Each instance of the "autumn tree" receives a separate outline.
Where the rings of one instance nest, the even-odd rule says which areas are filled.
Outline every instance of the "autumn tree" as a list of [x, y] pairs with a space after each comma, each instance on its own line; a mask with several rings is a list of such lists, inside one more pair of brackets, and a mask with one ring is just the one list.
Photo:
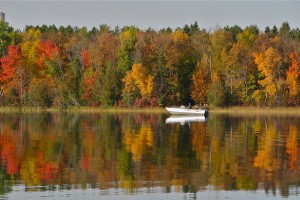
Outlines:
[[251, 98], [250, 98], [253, 91], [256, 87], [256, 81], [257, 69], [253, 60], [252, 54], [254, 43], [256, 38], [256, 34], [248, 27], [241, 32], [237, 34], [237, 42], [233, 44], [229, 51], [222, 51], [221, 56], [223, 61], [225, 76], [227, 81], [225, 82], [228, 88], [229, 92], [229, 99], [231, 104], [249, 103]]
[[214, 76], [213, 75], [211, 83], [209, 86], [208, 94], [207, 97], [209, 105], [214, 106], [222, 106], [226, 105], [226, 90], [224, 86], [223, 80], [218, 77]]
[[258, 68], [262, 73], [264, 75], [264, 79], [258, 81], [258, 82], [262, 88], [261, 90], [256, 90], [254, 94], [254, 98], [262, 92], [265, 96], [264, 100], [265, 104], [274, 105], [277, 97], [277, 95], [280, 89], [280, 86], [278, 70], [280, 63], [281, 57], [278, 51], [276, 50], [271, 47], [266, 50], [266, 51], [258, 53], [256, 52], [253, 54], [255, 58], [255, 63], [257, 64]]
[[297, 59], [297, 56], [295, 52], [292, 52], [289, 56], [291, 60], [291, 64], [287, 72], [286, 73], [286, 82], [289, 94], [289, 97], [293, 99], [293, 103], [298, 104], [298, 98], [297, 98], [299, 95], [299, 75], [300, 71], [299, 67], [299, 63]]
[[191, 78], [196, 66], [197, 60], [191, 45], [191, 42], [188, 34], [184, 33], [178, 29], [172, 35], [171, 42], [169, 43], [164, 55], [166, 60], [166, 65], [168, 72], [168, 81], [170, 85], [169, 92], [169, 98], [173, 103], [177, 103], [183, 104], [191, 101], [190, 91], [192, 80]]
[[119, 46], [119, 42], [118, 37], [108, 32], [100, 32], [97, 36], [96, 40], [94, 42], [90, 42], [89, 45], [89, 52], [90, 56], [91, 66], [93, 69], [93, 71], [100, 71], [101, 73], [105, 71], [106, 66], [108, 66], [108, 64], [112, 64], [113, 66], [117, 66], [118, 62], [118, 55], [117, 57]]
[[124, 85], [124, 89], [123, 87], [122, 94], [123, 100], [127, 106], [132, 106], [134, 102], [139, 96], [139, 92], [136, 84], [131, 72], [127, 72], [125, 76], [122, 80], [122, 81]]
[[210, 82], [210, 77], [209, 64], [207, 63], [202, 59], [202, 60], [198, 62], [196, 71], [194, 73], [192, 76], [192, 82], [191, 95], [193, 100], [197, 103], [203, 104], [207, 103], [207, 99]]
[[226, 75], [226, 70], [224, 70], [224, 58], [223, 54], [227, 54], [230, 49], [232, 45], [231, 36], [229, 32], [225, 31], [222, 29], [216, 29], [210, 36], [211, 43], [212, 47], [211, 64], [211, 83], [209, 87], [210, 88], [208, 94], [208, 103], [217, 106], [225, 105], [226, 97], [226, 93], [228, 93], [229, 88], [227, 88], [229, 84], [224, 84], [225, 82], [229, 80], [224, 78], [227, 74]]
[[109, 32], [107, 27], [103, 27], [97, 37], [95, 42], [89, 44], [89, 48], [91, 60], [91, 70], [85, 72], [84, 76], [88, 75], [85, 73], [88, 72], [93, 78], [89, 80], [89, 86], [91, 89], [91, 95], [95, 104], [110, 106], [112, 106], [120, 99], [122, 87], [121, 74], [117, 67], [118, 61], [117, 57], [119, 46], [119, 42], [118, 37]]
[[2, 21], [0, 23], [0, 58], [5, 56], [6, 55], [8, 50], [8, 46], [13, 45], [18, 45], [20, 41], [21, 37], [20, 36], [20, 32], [13, 29], [13, 27], [9, 26], [8, 22]]
[[39, 73], [39, 69], [38, 65], [40, 61], [40, 47], [42, 40], [42, 34], [40, 30], [33, 29], [29, 29], [28, 31], [22, 33], [22, 39], [21, 48], [22, 54], [25, 59], [26, 67], [31, 73], [32, 75], [36, 75]]
[[22, 106], [23, 102], [22, 100], [23, 98], [24, 88], [26, 76], [26, 72], [22, 56], [21, 48], [18, 46], [14, 46], [12, 45], [8, 47], [8, 52], [6, 56], [1, 58], [1, 68], [0, 75], [1, 87], [2, 95], [6, 101], [6, 103], [15, 105]]
[[120, 47], [118, 51], [118, 67], [124, 75], [128, 70], [130, 70], [133, 64], [134, 60], [133, 56], [134, 50], [134, 46], [136, 42], [136, 34], [138, 30], [134, 27], [126, 27], [119, 35]]
[[[123, 98], [126, 99], [127, 103], [131, 103], [129, 97], [132, 96], [138, 91], [142, 98], [143, 98], [147, 101], [149, 101], [153, 92], [153, 83], [154, 79], [152, 75], [148, 75], [147, 69], [140, 64], [134, 64], [131, 71], [127, 72], [127, 73], [123, 81], [125, 85], [123, 92]], [[136, 99], [139, 96], [135, 96]]]
[[64, 79], [60, 87], [65, 104], [73, 105], [77, 105], [77, 106], [82, 104], [83, 79], [84, 68], [86, 59], [86, 51], [88, 44], [88, 33], [86, 27], [81, 28], [75, 27], [75, 32], [69, 40], [64, 46], [67, 60]]

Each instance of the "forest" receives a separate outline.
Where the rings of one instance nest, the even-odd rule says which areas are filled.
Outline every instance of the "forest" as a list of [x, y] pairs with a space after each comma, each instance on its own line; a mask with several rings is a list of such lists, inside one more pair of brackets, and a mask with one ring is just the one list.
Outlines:
[[85, 27], [59, 26], [52, 25], [34, 26], [28, 26], [22, 31], [13, 28], [7, 22], [1, 21], [0, 26], [0, 84], [1, 88], [0, 99], [0, 106], [16, 106], [20, 108], [27, 106], [46, 108], [53, 107], [67, 108], [71, 106], [132, 107], [158, 107], [184, 104], [218, 106], [266, 106], [270, 107], [289, 106], [299, 106], [300, 100], [299, 74], [300, 50], [300, 28], [291, 28], [288, 22], [283, 22], [281, 27], [267, 27], [262, 31], [255, 25], [249, 25], [243, 29], [237, 25], [233, 26], [217, 27], [211, 30], [200, 28], [197, 22], [177, 29], [165, 28], [158, 31], [153, 29], [141, 30], [136, 26], [118, 27], [112, 28], [104, 24], [89, 30]]

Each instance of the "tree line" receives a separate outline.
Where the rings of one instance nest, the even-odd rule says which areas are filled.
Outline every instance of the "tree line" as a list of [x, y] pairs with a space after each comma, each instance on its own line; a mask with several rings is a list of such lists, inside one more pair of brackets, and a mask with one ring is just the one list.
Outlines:
[[259, 106], [299, 106], [300, 100], [299, 80], [300, 44], [300, 30], [290, 28], [289, 23], [285, 21], [280, 28], [267, 26], [263, 32], [255, 25], [248, 26], [243, 29], [237, 25], [233, 26], [219, 27], [212, 30], [201, 29], [196, 22], [178, 29], [165, 28], [158, 31], [152, 29], [142, 30], [133, 26], [111, 28], [105, 24], [89, 30], [85, 27], [57, 27], [53, 25], [47, 26], [28, 26], [22, 31], [16, 30], [5, 22], [0, 22], [0, 45], [1, 51], [0, 68], [1, 104], [5, 106], [27, 106], [46, 107], [57, 106], [63, 108], [70, 106], [91, 106], [150, 107], [186, 104], [190, 103], [199, 105], [208, 104], [212, 106], [252, 105]]

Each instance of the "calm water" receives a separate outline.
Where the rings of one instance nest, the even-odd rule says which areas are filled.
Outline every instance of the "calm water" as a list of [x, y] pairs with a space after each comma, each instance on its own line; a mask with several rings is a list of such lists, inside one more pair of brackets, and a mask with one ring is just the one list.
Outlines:
[[58, 114], [43, 113], [45, 114], [0, 114], [0, 199], [142, 199], [282, 199], [299, 199], [300, 189], [300, 118], [291, 116], [250, 116], [210, 115], [208, 119], [202, 118], [174, 118], [164, 114]]

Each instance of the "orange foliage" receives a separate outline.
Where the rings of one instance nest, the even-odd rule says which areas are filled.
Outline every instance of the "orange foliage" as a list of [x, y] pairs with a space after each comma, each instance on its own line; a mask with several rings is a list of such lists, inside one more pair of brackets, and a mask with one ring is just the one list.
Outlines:
[[12, 45], [8, 47], [8, 52], [6, 56], [1, 58], [1, 62], [2, 64], [0, 74], [0, 80], [3, 85], [4, 89], [16, 76], [16, 72], [17, 68], [21, 67], [22, 63], [22, 55], [20, 47]]
[[126, 146], [126, 149], [127, 151], [132, 153], [132, 159], [135, 161], [140, 161], [143, 155], [147, 152], [147, 148], [152, 147], [153, 145], [153, 132], [150, 126], [142, 125], [139, 131], [137, 132], [136, 132], [131, 129], [125, 129], [124, 134], [123, 142]]
[[93, 86], [96, 80], [97, 76], [95, 72], [91, 72], [93, 73], [88, 73], [88, 74], [84, 76], [84, 84], [85, 88], [84, 92], [83, 97], [84, 100], [88, 101], [92, 100], [93, 92]]
[[127, 98], [133, 94], [136, 90], [138, 88], [140, 93], [142, 97], [148, 100], [150, 99], [153, 91], [154, 85], [154, 77], [150, 75], [148, 75], [147, 69], [139, 63], [138, 64], [134, 64], [131, 71], [127, 72], [127, 73], [123, 80], [122, 80], [125, 86], [123, 90], [123, 97]]
[[83, 62], [83, 66], [85, 70], [89, 68], [91, 64], [91, 60], [90, 56], [89, 51], [85, 50], [81, 52], [81, 54]]
[[299, 158], [298, 140], [298, 128], [293, 126], [293, 127], [290, 128], [290, 131], [287, 137], [286, 144], [286, 151], [289, 156], [289, 168], [292, 170], [296, 170], [297, 168], [297, 162], [299, 162], [300, 161]]
[[182, 32], [182, 31], [178, 29], [179, 30], [177, 30], [173, 33], [172, 34], [172, 38], [175, 43], [180, 42], [186, 42], [184, 41], [188, 40], [188, 36], [187, 34]]
[[257, 65], [259, 70], [263, 73], [265, 77], [263, 80], [259, 80], [258, 83], [262, 86], [266, 96], [268, 95], [273, 98], [278, 91], [278, 87], [277, 84], [276, 84], [278, 80], [276, 77], [276, 72], [277, 74], [276, 68], [278, 65], [280, 60], [282, 59], [280, 54], [278, 50], [274, 49], [270, 46], [266, 51], [258, 53], [253, 54], [255, 58], [255, 62]]
[[192, 77], [191, 96], [195, 102], [200, 103], [207, 103], [207, 98], [209, 87], [210, 82], [208, 81], [210, 77], [209, 78], [209, 73], [207, 69], [205, 69], [205, 64], [202, 60], [201, 63], [198, 63], [198, 66], [197, 70], [193, 73]]
[[262, 168], [268, 171], [275, 171], [277, 166], [277, 162], [274, 150], [276, 139], [276, 135], [275, 130], [273, 127], [266, 131], [266, 133], [261, 138], [259, 142], [259, 149], [257, 153], [257, 155], [254, 160], [254, 166], [257, 167]]
[[10, 175], [17, 174], [20, 172], [21, 160], [17, 155], [16, 149], [17, 147], [15, 143], [14, 138], [5, 134], [0, 137], [1, 160], [5, 160], [6, 166], [6, 173]]
[[39, 49], [38, 47], [39, 57], [37, 62], [39, 66], [44, 67], [45, 65], [45, 63], [44, 63], [46, 59], [52, 60], [59, 52], [59, 50], [58, 46], [53, 43], [52, 41], [48, 40], [47, 41], [39, 43]]
[[147, 69], [140, 64], [134, 64], [132, 67], [132, 77], [134, 78], [135, 82], [135, 83], [138, 87], [140, 91], [141, 95], [147, 99], [149, 99], [152, 93], [153, 89], [153, 87], [154, 77], [150, 75], [147, 75]]
[[82, 169], [87, 169], [89, 166], [91, 161], [91, 157], [96, 144], [94, 135], [92, 131], [86, 131], [84, 138], [84, 147], [83, 154], [81, 160], [81, 165]]
[[299, 67], [299, 63], [297, 59], [297, 56], [295, 52], [293, 52], [289, 55], [291, 62], [291, 64], [287, 72], [286, 73], [286, 83], [288, 87], [290, 94], [290, 96], [296, 96], [299, 92], [299, 72], [300, 74]]
[[59, 171], [59, 167], [58, 163], [57, 163], [53, 161], [46, 161], [45, 158], [44, 153], [41, 151], [40, 150], [37, 154], [38, 170], [38, 172], [40, 179], [49, 180], [51, 180], [57, 177]]

